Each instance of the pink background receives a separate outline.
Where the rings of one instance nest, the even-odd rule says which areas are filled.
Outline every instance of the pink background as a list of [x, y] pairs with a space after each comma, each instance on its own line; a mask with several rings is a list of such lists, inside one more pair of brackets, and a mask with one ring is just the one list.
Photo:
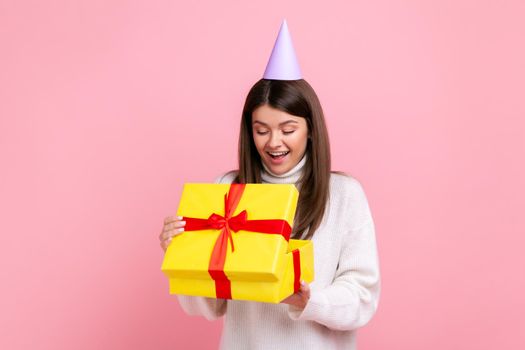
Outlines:
[[334, 169], [350, 172], [364, 184], [376, 223], [383, 285], [379, 310], [372, 322], [360, 331], [360, 349], [525, 349], [524, 197], [525, 193], [525, 49], [524, 1], [323, 1], [321, 5], [306, 5], [304, 1], [216, 2], [184, 4], [174, 1], [0, 1], [0, 247], [1, 251], [0, 344], [1, 349], [139, 349], [216, 348], [222, 324], [186, 316], [167, 290], [167, 281], [160, 271], [162, 252], [157, 241], [164, 216], [175, 213], [182, 184], [187, 181], [212, 181], [218, 174], [235, 167], [238, 124], [243, 101], [250, 86], [261, 77], [282, 19], [287, 18], [305, 78], [314, 86], [324, 106], [332, 143]]

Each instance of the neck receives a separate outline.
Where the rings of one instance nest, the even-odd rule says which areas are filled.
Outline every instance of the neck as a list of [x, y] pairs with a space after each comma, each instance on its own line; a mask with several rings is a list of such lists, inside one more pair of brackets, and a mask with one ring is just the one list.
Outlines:
[[303, 172], [303, 168], [306, 162], [307, 158], [306, 153], [301, 160], [289, 171], [283, 174], [276, 174], [270, 171], [267, 166], [263, 163], [264, 170], [263, 170], [261, 175], [263, 183], [286, 184], [296, 184], [299, 180]]

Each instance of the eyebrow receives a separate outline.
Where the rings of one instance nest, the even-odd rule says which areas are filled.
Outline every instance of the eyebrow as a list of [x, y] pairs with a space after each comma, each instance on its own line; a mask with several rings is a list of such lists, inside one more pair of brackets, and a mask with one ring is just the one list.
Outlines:
[[[295, 123], [293, 124], [298, 124], [298, 122], [294, 120], [288, 120], [279, 124], [279, 126], [284, 126], [282, 125], [290, 124]], [[264, 126], [268, 126], [269, 125], [265, 123], [257, 120], [256, 120], [252, 122], [254, 123], [252, 124], [256, 124], [256, 123], [260, 124]]]

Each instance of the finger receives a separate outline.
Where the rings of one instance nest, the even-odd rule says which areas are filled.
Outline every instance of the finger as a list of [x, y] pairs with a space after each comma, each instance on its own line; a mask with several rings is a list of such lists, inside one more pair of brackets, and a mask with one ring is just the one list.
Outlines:
[[164, 227], [163, 231], [168, 231], [174, 229], [182, 227], [184, 227], [186, 223], [186, 221], [178, 220], [175, 221], [169, 224], [165, 224]]
[[176, 217], [174, 216], [169, 216], [164, 219], [164, 223], [165, 225], [170, 223], [176, 220]]
[[300, 281], [301, 288], [300, 286], [301, 291], [305, 292], [309, 292], [310, 290], [309, 284], [307, 283], [303, 280]]
[[164, 241], [164, 240], [168, 239], [173, 236], [175, 230], [170, 230], [168, 231], [164, 231], [160, 233], [159, 239], [160, 241]]
[[169, 216], [164, 219], [164, 224], [168, 224], [175, 221], [180, 220], [184, 219], [183, 218], [182, 216]]
[[165, 251], [166, 251], [168, 247], [171, 242], [171, 238], [170, 240], [162, 241], [160, 244], [161, 248]]
[[184, 228], [178, 228], [176, 229], [164, 232], [162, 235], [162, 240], [165, 240], [170, 239], [175, 236], [181, 234], [183, 231], [184, 233]]
[[304, 281], [301, 281], [301, 287], [299, 292], [303, 297], [305, 300], [309, 300], [310, 298], [310, 293], [311, 293], [310, 289], [309, 284]]
[[[173, 229], [163, 229], [159, 236], [159, 240], [164, 240], [169, 237], [173, 235], [175, 233], [179, 233], [184, 231], [184, 228], [175, 228]], [[181, 230], [183, 231], [178, 231]]]

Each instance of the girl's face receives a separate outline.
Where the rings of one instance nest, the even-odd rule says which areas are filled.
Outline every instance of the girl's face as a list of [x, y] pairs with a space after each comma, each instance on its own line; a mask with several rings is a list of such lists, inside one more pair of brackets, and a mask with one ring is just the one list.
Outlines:
[[254, 142], [260, 156], [267, 168], [273, 173], [279, 175], [286, 173], [294, 167], [302, 158], [306, 150], [308, 135], [308, 126], [305, 118], [294, 116], [285, 112], [263, 104], [252, 112], [252, 127]]

